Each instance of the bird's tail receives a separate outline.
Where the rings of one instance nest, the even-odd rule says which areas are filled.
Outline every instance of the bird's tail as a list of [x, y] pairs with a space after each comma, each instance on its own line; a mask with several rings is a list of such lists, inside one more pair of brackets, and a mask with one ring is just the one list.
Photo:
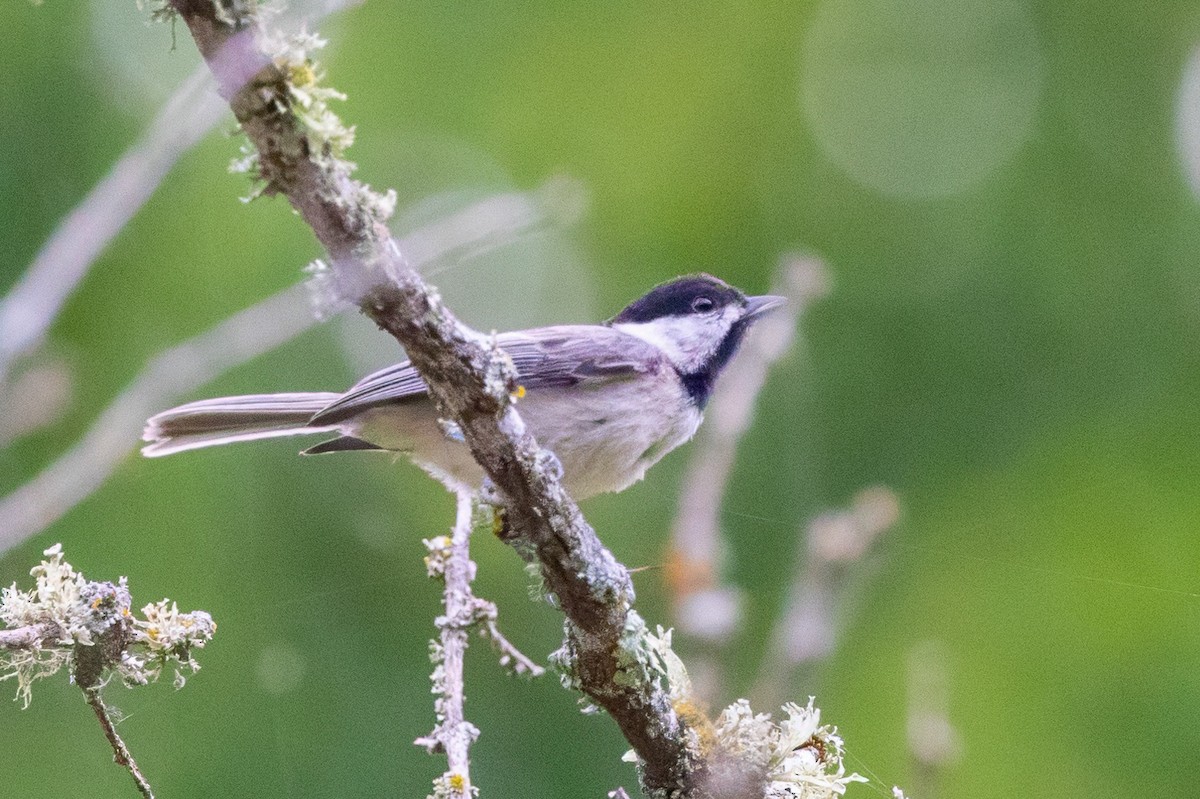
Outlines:
[[338, 426], [310, 426], [309, 421], [318, 412], [338, 398], [339, 394], [314, 392], [235, 396], [193, 402], [159, 413], [148, 420], [142, 438], [149, 443], [141, 450], [145, 456], [156, 457], [183, 451], [235, 442], [275, 437], [336, 431]]

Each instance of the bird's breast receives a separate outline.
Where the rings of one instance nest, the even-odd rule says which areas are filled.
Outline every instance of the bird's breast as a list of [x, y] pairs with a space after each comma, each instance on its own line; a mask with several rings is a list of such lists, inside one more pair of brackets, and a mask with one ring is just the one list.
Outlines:
[[676, 380], [662, 381], [637, 379], [594, 388], [544, 389], [531, 392], [516, 406], [540, 445], [552, 450], [562, 463], [566, 485], [573, 496], [580, 497], [622, 490], [643, 477], [646, 470], [669, 452], [691, 438], [699, 425], [701, 416]]

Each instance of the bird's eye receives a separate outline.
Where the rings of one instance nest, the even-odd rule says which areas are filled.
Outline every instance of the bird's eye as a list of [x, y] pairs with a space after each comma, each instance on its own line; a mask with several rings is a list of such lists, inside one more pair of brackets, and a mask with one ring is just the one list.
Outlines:
[[699, 313], [706, 313], [710, 311], [715, 307], [715, 303], [711, 298], [705, 297], [699, 297], [694, 299], [691, 305], [692, 311]]

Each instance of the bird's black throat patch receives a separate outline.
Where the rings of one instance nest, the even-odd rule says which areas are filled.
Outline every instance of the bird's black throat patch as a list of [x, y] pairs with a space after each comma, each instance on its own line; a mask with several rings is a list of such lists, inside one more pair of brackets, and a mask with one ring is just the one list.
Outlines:
[[737, 321], [731, 328], [713, 354], [699, 370], [687, 373], [679, 372], [679, 376], [690, 399], [697, 408], [703, 410], [710, 398], [718, 376], [735, 354], [752, 322], [752, 318], [744, 318]]

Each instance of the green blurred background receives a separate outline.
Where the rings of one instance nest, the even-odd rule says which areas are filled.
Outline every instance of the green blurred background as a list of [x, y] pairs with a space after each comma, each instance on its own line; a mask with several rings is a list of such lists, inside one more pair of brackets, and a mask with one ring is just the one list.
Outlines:
[[[940, 773], [942, 797], [1194, 796], [1200, 731], [1200, 269], [1200, 209], [1188, 165], [1200, 162], [1199, 99], [1187, 66], [1200, 37], [1200, 11], [1194, 3], [836, 0], [820, 2], [546, 3], [368, 3], [325, 22], [329, 81], [350, 95], [339, 111], [360, 130], [352, 155], [365, 181], [398, 189], [401, 209], [537, 186], [555, 174], [578, 178], [591, 198], [583, 220], [465, 260], [437, 278], [450, 304], [480, 327], [605, 318], [657, 281], [700, 268], [761, 293], [785, 251], [816, 252], [829, 264], [835, 290], [803, 319], [804, 349], [773, 373], [726, 501], [730, 578], [748, 592], [748, 621], [729, 659], [728, 700], [747, 692], [789, 581], [804, 520], [878, 482], [901, 495], [905, 517], [860, 575], [835, 656], [791, 685], [797, 700], [812, 694], [849, 742], [851, 767], [879, 777], [850, 796], [921, 783], [906, 738], [909, 655], [932, 640], [943, 648], [960, 755]], [[121, 729], [162, 796], [422, 796], [443, 764], [410, 744], [433, 725], [426, 650], [439, 593], [423, 573], [421, 539], [447, 530], [453, 503], [417, 469], [371, 457], [295, 458], [296, 441], [277, 441], [150, 461], [132, 457], [99, 492], [34, 539], [0, 557], [0, 583], [23, 582], [44, 547], [61, 540], [71, 561], [95, 580], [128, 574], [139, 603], [167, 596], [213, 613], [221, 629], [187, 688], [110, 689], [127, 718]], [[247, 183], [224, 172], [237, 144], [217, 131], [186, 157], [98, 263], [59, 319], [41, 356], [68, 363], [74, 388], [64, 417], [0, 451], [0, 493], [18, 486], [72, 444], [151, 356], [296, 280], [319, 251], [282, 201], [237, 202]], [[130, 1], [0, 6], [0, 136], [1, 292], [18, 278], [51, 231], [134, 140], [197, 57], [185, 30], [147, 25]], [[532, 684], [507, 678], [481, 643], [468, 656], [468, 715], [484, 732], [473, 751], [473, 778], [487, 796], [593, 796], [635, 781], [613, 723], [581, 714], [552, 676]], [[133, 795], [78, 694], [61, 675], [37, 687], [32, 708], [0, 704], [0, 794], [33, 798]], [[218, 379], [201, 394], [340, 388], [396, 354], [365, 321], [332, 322]], [[687, 453], [675, 453], [630, 491], [584, 503], [590, 521], [627, 565], [661, 564]], [[529, 600], [519, 558], [494, 540], [477, 540], [478, 593], [499, 601], [503, 626], [522, 648], [543, 657], [561, 638], [559, 614]], [[660, 570], [637, 574], [641, 610], [651, 623], [671, 621]]]

